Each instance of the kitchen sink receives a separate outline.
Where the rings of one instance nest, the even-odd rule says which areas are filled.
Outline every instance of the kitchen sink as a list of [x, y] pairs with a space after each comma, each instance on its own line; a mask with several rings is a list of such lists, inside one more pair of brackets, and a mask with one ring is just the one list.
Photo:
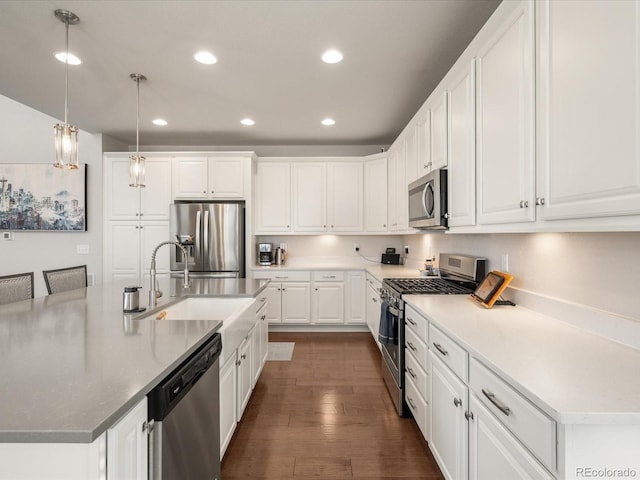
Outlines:
[[[236, 315], [242, 311], [253, 302], [252, 298], [210, 298], [188, 298], [160, 309], [156, 309], [152, 312], [141, 318], [153, 317], [163, 321], [170, 320], [226, 320]], [[162, 318], [158, 318], [163, 314]]]

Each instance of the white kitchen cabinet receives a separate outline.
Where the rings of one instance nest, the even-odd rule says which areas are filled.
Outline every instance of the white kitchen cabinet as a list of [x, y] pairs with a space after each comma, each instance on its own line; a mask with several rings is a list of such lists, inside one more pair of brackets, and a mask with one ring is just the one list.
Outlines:
[[403, 141], [392, 151], [390, 151], [388, 159], [388, 181], [389, 185], [388, 198], [388, 231], [401, 232], [409, 230], [408, 223], [408, 184], [406, 180], [406, 146]]
[[446, 167], [448, 164], [448, 114], [447, 109], [448, 103], [446, 91], [434, 99], [434, 102], [429, 110], [430, 114], [430, 121], [431, 133], [430, 137], [431, 143], [431, 161], [430, 170], [433, 170]]
[[363, 228], [363, 171], [362, 162], [294, 162], [291, 167], [292, 187], [292, 216], [293, 232], [361, 232]]
[[494, 416], [475, 395], [471, 393], [469, 405], [470, 410], [469, 421], [469, 480], [499, 479], [522, 480], [553, 480], [554, 478], [529, 452]]
[[107, 430], [107, 480], [119, 480], [123, 479], [148, 480], [148, 463], [147, 398], [145, 397], [115, 424]]
[[153, 157], [148, 154], [145, 163], [145, 179], [146, 186], [142, 188], [129, 187], [129, 157], [122, 154], [104, 154], [104, 174], [105, 182], [104, 203], [106, 220], [169, 220], [169, 205], [171, 201], [171, 159], [167, 157]]
[[218, 199], [223, 198], [234, 199], [243, 198], [245, 194], [244, 189], [245, 169], [244, 165], [247, 159], [240, 157], [178, 157], [173, 159], [172, 166], [172, 187], [173, 197], [177, 199]]
[[376, 278], [367, 273], [366, 307], [367, 323], [370, 331], [379, 349], [381, 348], [378, 338], [381, 310], [381, 300], [380, 296], [381, 290], [381, 283]]
[[418, 178], [419, 167], [418, 164], [418, 146], [417, 131], [414, 125], [414, 127], [407, 130], [404, 138], [406, 159], [405, 157], [405, 169], [406, 183], [409, 184]]
[[[169, 238], [169, 221], [148, 221], [139, 222], [125, 221], [108, 221], [105, 230], [104, 259], [104, 281], [109, 282], [124, 278], [131, 279], [133, 283], [139, 283], [148, 277], [152, 252], [157, 245]], [[156, 258], [156, 269], [159, 274], [168, 274], [170, 270], [170, 251], [168, 246], [158, 251]]]
[[[477, 135], [477, 196], [478, 224], [491, 224], [535, 221], [534, 77], [534, 1], [522, 1], [479, 48], [477, 55], [476, 89], [477, 101], [476, 131]], [[460, 203], [460, 198], [465, 199], [463, 185], [457, 184], [454, 198]]]
[[256, 233], [279, 233], [291, 231], [291, 167], [289, 162], [262, 162], [257, 165], [256, 196], [255, 206], [256, 214]]
[[416, 134], [416, 168], [417, 166], [416, 178], [420, 178], [428, 173], [432, 170], [431, 149], [431, 132], [430, 111], [426, 110], [417, 122], [415, 126]]
[[237, 383], [237, 374], [236, 355], [234, 354], [228, 358], [224, 365], [220, 367], [219, 387], [220, 407], [220, 458], [222, 459], [230, 442], [237, 425], [236, 401]]
[[366, 291], [366, 277], [364, 271], [347, 272], [346, 290], [347, 288], [345, 314], [345, 323], [350, 324], [367, 324], [365, 299]]
[[324, 272], [312, 272], [313, 285], [311, 301], [312, 311], [312, 323], [317, 324], [344, 324], [345, 299], [344, 276], [344, 272], [335, 272], [328, 271]]
[[254, 271], [253, 275], [254, 279], [267, 279], [271, 280], [264, 292], [267, 300], [267, 319], [269, 324], [296, 323], [302, 323], [307, 324], [311, 322], [311, 271], [276, 271], [265, 269]]
[[253, 382], [252, 347], [253, 342], [252, 337], [255, 330], [255, 326], [245, 338], [237, 349], [237, 356], [236, 360], [237, 370], [237, 386], [236, 421], [240, 421], [245, 409], [248, 404], [252, 391]]
[[366, 232], [387, 232], [387, 217], [388, 207], [387, 203], [388, 197], [387, 193], [388, 185], [387, 159], [386, 155], [364, 160], [364, 228]]
[[446, 114], [448, 125], [447, 131], [442, 135], [435, 121], [436, 115], [444, 115], [435, 109], [432, 114], [433, 142], [433, 151], [434, 165], [441, 163], [438, 159], [442, 152], [437, 153], [444, 148], [440, 145], [442, 137], [447, 139], [447, 146], [444, 150], [448, 156], [448, 185], [449, 185], [447, 214], [449, 227], [475, 225], [475, 202], [476, 198], [475, 173], [475, 72], [473, 60], [456, 67], [460, 70], [451, 78], [448, 89], [448, 115]]
[[253, 375], [252, 388], [256, 383], [261, 373], [268, 353], [268, 324], [266, 320], [266, 304], [263, 305], [256, 314], [256, 324], [254, 328], [252, 337], [253, 345], [253, 351], [252, 360], [253, 364], [252, 369]]
[[308, 163], [292, 163], [291, 167], [292, 187], [292, 215], [293, 231], [298, 232], [319, 232], [327, 230], [327, 188], [326, 177], [327, 165], [323, 162], [310, 162]]
[[429, 403], [430, 395], [430, 378], [428, 372], [428, 322], [426, 318], [418, 313], [411, 305], [405, 305], [405, 370], [404, 375], [407, 388], [406, 397], [407, 403], [412, 412], [415, 420], [425, 439], [430, 442], [431, 427]]
[[282, 283], [281, 290], [282, 288], [282, 323], [310, 323], [311, 319], [310, 310], [310, 284], [305, 282], [292, 282], [288, 283]]
[[364, 213], [363, 202], [364, 204], [363, 166], [362, 162], [345, 162], [341, 163], [328, 163], [327, 168], [327, 220], [328, 230], [332, 232], [362, 232], [364, 228], [363, 221]]
[[599, 1], [581, 2], [544, 0], [536, 3], [537, 47], [537, 194], [540, 219], [553, 220], [640, 214], [640, 91], [640, 1]]
[[449, 480], [467, 479], [468, 451], [468, 426], [464, 414], [467, 409], [468, 401], [468, 387], [445, 365], [430, 350], [431, 402], [431, 439], [430, 448], [439, 465], [444, 477]]

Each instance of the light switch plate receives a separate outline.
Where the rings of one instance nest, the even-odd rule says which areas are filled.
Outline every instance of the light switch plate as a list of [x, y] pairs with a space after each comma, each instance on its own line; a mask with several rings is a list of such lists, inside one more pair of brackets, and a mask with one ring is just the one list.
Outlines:
[[77, 254], [82, 254], [84, 255], [89, 254], [89, 245], [83, 245], [79, 244], [78, 246], [77, 244]]

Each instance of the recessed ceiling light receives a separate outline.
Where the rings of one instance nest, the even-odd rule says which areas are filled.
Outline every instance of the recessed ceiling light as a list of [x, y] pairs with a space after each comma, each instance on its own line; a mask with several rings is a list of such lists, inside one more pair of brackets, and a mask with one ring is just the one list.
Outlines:
[[54, 54], [55, 58], [63, 63], [66, 63], [68, 57], [68, 64], [71, 65], [80, 65], [82, 62], [78, 57], [71, 53], [61, 52], [59, 52]]
[[330, 50], [325, 51], [321, 57], [324, 62], [327, 63], [331, 64], [338, 63], [343, 60], [343, 54], [339, 51], [334, 49], [330, 49]]
[[216, 57], [211, 53], [207, 51], [201, 51], [194, 54], [194, 59], [200, 63], [208, 65], [214, 64], [218, 61]]
[[158, 126], [164, 126], [168, 125], [168, 122], [166, 120], [159, 118], [152, 120], [152, 123]]
[[336, 123], [334, 119], [330, 118], [326, 118], [321, 121], [322, 125], [329, 126], [331, 126], [335, 124]]
[[247, 126], [251, 126], [255, 124], [255, 121], [249, 118], [244, 118], [246, 119], [242, 119], [240, 123], [243, 125]]

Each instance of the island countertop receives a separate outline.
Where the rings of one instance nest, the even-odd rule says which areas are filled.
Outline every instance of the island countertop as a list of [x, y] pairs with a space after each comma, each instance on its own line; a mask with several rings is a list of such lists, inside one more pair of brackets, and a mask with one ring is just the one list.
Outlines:
[[[163, 279], [160, 283], [164, 293], [156, 307], [136, 315], [122, 313], [122, 294], [125, 283], [104, 284], [0, 306], [0, 442], [29, 443], [90, 443], [139, 401], [168, 374], [221, 327], [223, 319], [201, 320], [157, 321], [153, 312], [178, 301], [183, 297], [202, 296], [210, 297], [225, 296], [255, 297], [269, 282], [243, 279], [193, 279], [188, 289], [182, 289], [178, 279]], [[143, 289], [140, 294], [141, 308], [147, 304], [149, 290]]]

